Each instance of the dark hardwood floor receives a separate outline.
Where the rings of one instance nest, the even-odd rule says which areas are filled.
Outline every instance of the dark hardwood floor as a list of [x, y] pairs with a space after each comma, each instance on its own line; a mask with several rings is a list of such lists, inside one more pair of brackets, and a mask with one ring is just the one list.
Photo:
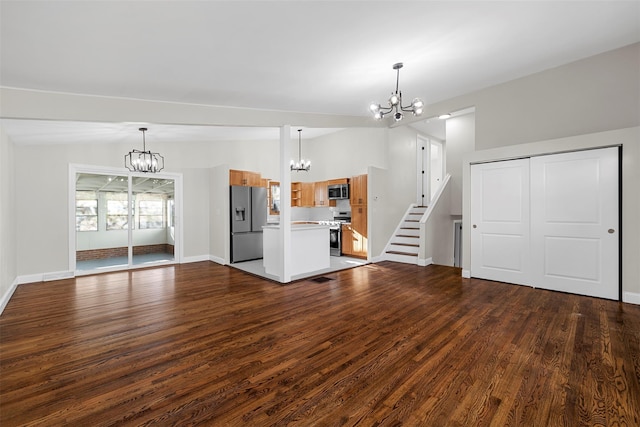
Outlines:
[[461, 277], [459, 269], [437, 266], [422, 267], [386, 262], [329, 274], [324, 282], [305, 280], [284, 286], [223, 266], [207, 262], [20, 285], [0, 318], [0, 425], [85, 426], [127, 425], [302, 426], [450, 426], [514, 425], [535, 426], [640, 426], [640, 306]]

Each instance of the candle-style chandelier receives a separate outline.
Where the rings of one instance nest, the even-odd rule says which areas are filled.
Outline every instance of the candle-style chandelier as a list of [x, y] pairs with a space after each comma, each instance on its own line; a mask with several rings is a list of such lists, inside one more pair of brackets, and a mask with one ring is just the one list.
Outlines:
[[310, 160], [305, 160], [301, 158], [301, 135], [302, 129], [298, 129], [298, 161], [291, 160], [290, 167], [291, 171], [309, 171], [311, 166]]
[[402, 93], [399, 89], [399, 70], [403, 67], [403, 63], [397, 63], [393, 65], [393, 69], [397, 71], [396, 90], [391, 95], [388, 101], [388, 107], [383, 107], [378, 103], [371, 103], [369, 108], [373, 114], [375, 119], [380, 120], [386, 115], [395, 111], [393, 116], [396, 122], [403, 119], [403, 112], [412, 112], [414, 116], [419, 116], [423, 113], [424, 103], [420, 98], [414, 98], [411, 104], [407, 106], [402, 106]]
[[143, 151], [134, 149], [125, 156], [125, 167], [133, 172], [142, 172], [146, 173], [151, 172], [153, 173], [161, 171], [164, 167], [164, 157], [158, 153], [154, 153], [146, 150], [146, 146], [145, 133], [148, 128], [139, 128], [143, 136]]

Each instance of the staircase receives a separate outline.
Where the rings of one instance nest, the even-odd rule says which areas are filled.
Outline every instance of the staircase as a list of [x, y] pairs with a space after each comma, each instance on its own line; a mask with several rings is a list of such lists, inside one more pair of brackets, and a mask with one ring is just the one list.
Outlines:
[[418, 264], [419, 241], [420, 229], [420, 220], [426, 211], [428, 206], [412, 206], [405, 214], [405, 215], [386, 248], [385, 252], [387, 260], [413, 264]]

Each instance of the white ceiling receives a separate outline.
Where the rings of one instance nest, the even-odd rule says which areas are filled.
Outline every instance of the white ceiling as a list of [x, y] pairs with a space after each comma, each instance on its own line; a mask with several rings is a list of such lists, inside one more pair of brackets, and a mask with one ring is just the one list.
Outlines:
[[[400, 75], [400, 88], [407, 98], [420, 97], [429, 104], [640, 41], [640, 1], [303, 1], [190, 1], [186, 0], [164, 1], [0, 1], [0, 86], [155, 100], [288, 111], [364, 116], [371, 101], [384, 102], [395, 87], [394, 62], [405, 62]], [[54, 122], [26, 128], [10, 121], [3, 125], [16, 142], [33, 143], [46, 125], [53, 125], [49, 137], [68, 130]], [[224, 128], [183, 130], [173, 127], [174, 132], [213, 131], [229, 132]], [[96, 124], [96, 132], [104, 132], [110, 125]]]

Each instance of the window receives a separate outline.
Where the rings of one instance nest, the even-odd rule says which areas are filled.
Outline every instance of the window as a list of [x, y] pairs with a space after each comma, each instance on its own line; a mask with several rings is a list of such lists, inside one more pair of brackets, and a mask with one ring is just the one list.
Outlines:
[[140, 200], [139, 202], [138, 219], [139, 229], [152, 229], [163, 228], [164, 224], [163, 207], [163, 198], [159, 198], [154, 200]]
[[128, 193], [107, 193], [107, 204], [106, 227], [107, 230], [126, 230], [128, 227]]
[[92, 191], [76, 191], [76, 231], [98, 231], [98, 203], [97, 194]]

